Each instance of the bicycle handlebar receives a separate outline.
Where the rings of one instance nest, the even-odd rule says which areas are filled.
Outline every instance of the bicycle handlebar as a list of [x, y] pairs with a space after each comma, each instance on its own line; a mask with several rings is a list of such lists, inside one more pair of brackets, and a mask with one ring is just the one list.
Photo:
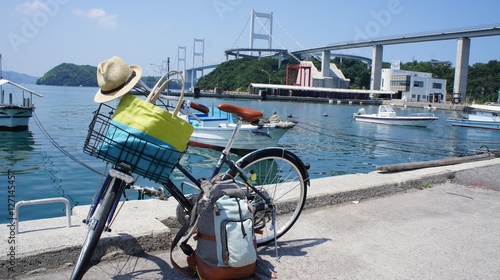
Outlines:
[[209, 112], [209, 108], [204, 105], [191, 101], [190, 103], [190, 107], [199, 111], [203, 113], [208, 114]]
[[[193, 101], [186, 101], [186, 100], [183, 102], [189, 102], [189, 107], [190, 107], [194, 109], [203, 113], [208, 114], [210, 110], [207, 106], [197, 103]], [[160, 96], [161, 99], [176, 101], [180, 100], [179, 99], [178, 97], [174, 96]]]

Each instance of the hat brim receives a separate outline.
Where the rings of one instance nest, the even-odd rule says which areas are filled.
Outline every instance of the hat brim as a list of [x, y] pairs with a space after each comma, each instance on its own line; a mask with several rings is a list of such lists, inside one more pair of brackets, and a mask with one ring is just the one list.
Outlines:
[[101, 89], [99, 89], [94, 97], [94, 101], [97, 103], [103, 103], [111, 101], [115, 99], [119, 98], [129, 92], [137, 83], [141, 79], [142, 75], [142, 68], [139, 66], [135, 65], [131, 65], [130, 67], [134, 72], [135, 70], [136, 74], [134, 78], [122, 88], [119, 90], [115, 92], [107, 94], [103, 94], [101, 93]]

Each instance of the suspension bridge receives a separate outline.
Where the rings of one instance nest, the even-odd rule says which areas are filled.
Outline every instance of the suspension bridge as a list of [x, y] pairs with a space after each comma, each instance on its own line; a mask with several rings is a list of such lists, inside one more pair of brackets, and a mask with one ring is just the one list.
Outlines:
[[[252, 10], [249, 20], [250, 24], [250, 39], [249, 48], [232, 48], [225, 50], [226, 62], [231, 57], [235, 58], [250, 57], [258, 58], [265, 57], [273, 57], [281, 60], [293, 57], [299, 61], [315, 57], [322, 62], [321, 73], [328, 78], [330, 61], [334, 57], [343, 57], [361, 60], [371, 66], [371, 77], [370, 90], [376, 91], [381, 89], [381, 78], [383, 47], [387, 45], [393, 45], [436, 41], [453, 40], [457, 41], [455, 68], [454, 94], [461, 99], [465, 98], [469, 60], [471, 45], [471, 38], [494, 36], [500, 36], [500, 24], [489, 25], [441, 31], [435, 31], [376, 39], [372, 38], [362, 40], [336, 43], [312, 48], [303, 48], [296, 40], [295, 42], [302, 48], [297, 51], [290, 51], [282, 47], [273, 36], [273, 24], [274, 18], [273, 13], [260, 13]], [[186, 78], [186, 84], [192, 89], [205, 70], [216, 68], [220, 64], [204, 65], [204, 39], [194, 39], [191, 68], [187, 68], [186, 46], [179, 46], [177, 62], [178, 69], [182, 69]], [[372, 57], [370, 58], [340, 53], [333, 53], [333, 51], [346, 50], [358, 48], [372, 48]], [[262, 40], [267, 41], [267, 48], [254, 48], [255, 40]], [[272, 48], [272, 41], [277, 43], [282, 48]], [[200, 58], [201, 65], [196, 64], [196, 58]], [[254, 31], [256, 26], [260, 28], [259, 32]], [[278, 23], [287, 34], [285, 29]]]

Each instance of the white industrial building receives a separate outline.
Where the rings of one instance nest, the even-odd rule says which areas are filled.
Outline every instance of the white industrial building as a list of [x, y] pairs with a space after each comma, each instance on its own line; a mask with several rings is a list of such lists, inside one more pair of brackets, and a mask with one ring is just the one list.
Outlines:
[[392, 91], [396, 92], [396, 96], [390, 97], [393, 99], [400, 99], [406, 101], [419, 102], [440, 103], [445, 101], [446, 97], [446, 79], [438, 79], [432, 78], [432, 73], [427, 73], [401, 70], [396, 68], [392, 68], [390, 69], [382, 69], [381, 90]]

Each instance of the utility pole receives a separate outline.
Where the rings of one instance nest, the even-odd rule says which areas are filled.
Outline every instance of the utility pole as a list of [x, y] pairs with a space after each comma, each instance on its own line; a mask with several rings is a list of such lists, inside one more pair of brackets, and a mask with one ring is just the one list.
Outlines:
[[267, 73], [268, 75], [268, 84], [270, 84], [271, 76], [271, 74], [267, 71], [263, 69], [261, 69], [261, 71]]
[[[167, 57], [167, 73], [171, 72], [170, 71], [170, 57]], [[168, 93], [170, 92], [169, 87], [169, 82], [167, 85], [167, 93]], [[168, 80], [168, 77], [167, 78]]]
[[500, 87], [498, 91], [497, 104], [500, 104]]

